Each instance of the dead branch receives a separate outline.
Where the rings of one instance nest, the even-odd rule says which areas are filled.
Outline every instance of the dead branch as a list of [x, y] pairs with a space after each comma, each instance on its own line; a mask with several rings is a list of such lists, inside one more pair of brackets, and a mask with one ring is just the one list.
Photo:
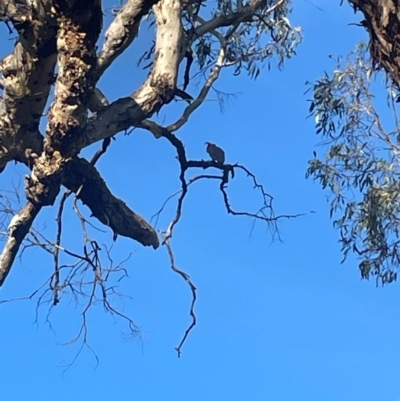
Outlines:
[[186, 330], [178, 346], [175, 348], [177, 352], [179, 358], [181, 355], [181, 349], [185, 342], [189, 334], [196, 324], [197, 320], [197, 317], [194, 311], [194, 309], [197, 297], [196, 292], [196, 288], [190, 278], [188, 274], [176, 267], [175, 262], [174, 255], [168, 238], [164, 238], [163, 243], [167, 248], [170, 260], [170, 265], [172, 270], [183, 278], [190, 288], [192, 293], [192, 299], [189, 313], [192, 319], [191, 323]]
[[[249, 217], [266, 222], [268, 226], [274, 234], [278, 232], [277, 221], [283, 218], [291, 218], [300, 216], [304, 214], [290, 215], [283, 215], [275, 216], [272, 203], [273, 197], [265, 191], [263, 185], [258, 182], [255, 175], [246, 167], [239, 164], [221, 164], [214, 161], [194, 160], [187, 160], [185, 149], [181, 140], [167, 128], [165, 128], [150, 120], [145, 120], [137, 126], [153, 133], [156, 138], [163, 137], [167, 139], [176, 150], [177, 154], [177, 158], [180, 164], [180, 172], [179, 176], [181, 183], [181, 189], [166, 199], [160, 209], [152, 218], [156, 217], [156, 222], [168, 201], [180, 193], [177, 202], [176, 212], [163, 236], [162, 245], [166, 245], [170, 259], [171, 268], [177, 273], [183, 277], [191, 289], [192, 293], [192, 301], [190, 309], [190, 313], [192, 321], [185, 333], [179, 345], [176, 349], [179, 357], [181, 354], [181, 348], [186, 340], [188, 335], [196, 323], [196, 316], [194, 312], [194, 307], [196, 300], [196, 289], [194, 285], [187, 274], [176, 267], [170, 241], [172, 237], [174, 228], [181, 218], [183, 203], [188, 192], [188, 187], [195, 182], [201, 179], [216, 179], [220, 181], [220, 191], [222, 192], [225, 206], [228, 213], [234, 215], [240, 215]], [[253, 187], [261, 193], [262, 199], [262, 206], [256, 213], [235, 211], [230, 205], [229, 198], [226, 189], [230, 178], [235, 178], [235, 169], [243, 170], [252, 180]], [[199, 175], [187, 180], [185, 176], [186, 172], [192, 168], [203, 168], [201, 169], [215, 168], [221, 170], [222, 175]]]
[[21, 244], [29, 230], [41, 207], [30, 202], [28, 202], [22, 210], [12, 218], [8, 228], [8, 237], [2, 253], [0, 256], [0, 286], [3, 284], [10, 271]]
[[97, 218], [101, 223], [110, 227], [113, 231], [115, 235], [121, 235], [135, 240], [145, 246], [151, 246], [156, 249], [159, 245], [158, 236], [154, 229], [146, 222], [144, 218], [134, 212], [120, 199], [114, 196], [111, 192], [95, 167], [84, 159], [74, 157], [73, 161], [66, 163], [62, 184], [74, 193], [80, 189], [78, 197], [81, 202], [89, 207], [92, 213], [92, 216]]

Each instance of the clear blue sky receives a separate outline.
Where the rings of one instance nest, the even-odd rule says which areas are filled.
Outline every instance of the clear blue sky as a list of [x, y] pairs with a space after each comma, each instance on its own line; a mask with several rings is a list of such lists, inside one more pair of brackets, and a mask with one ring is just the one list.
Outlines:
[[[174, 350], [189, 322], [190, 292], [182, 279], [170, 270], [166, 249], [162, 248], [155, 252], [120, 238], [112, 255], [117, 262], [133, 252], [126, 266], [131, 276], [120, 283], [121, 290], [133, 297], [125, 303], [125, 310], [142, 329], [142, 340], [126, 340], [121, 334], [124, 324], [111, 318], [99, 306], [90, 314], [89, 340], [99, 359], [99, 366], [90, 351], [85, 350], [67, 373], [57, 366], [74, 356], [78, 348], [59, 345], [71, 339], [78, 329], [80, 309], [66, 297], [51, 313], [53, 331], [46, 322], [47, 305], [43, 305], [35, 326], [35, 300], [0, 305], [0, 362], [1, 398], [8, 401], [31, 400], [128, 400], [159, 401], [216, 400], [395, 401], [400, 400], [400, 308], [398, 284], [376, 289], [374, 282], [361, 281], [355, 259], [351, 258], [342, 266], [338, 236], [329, 220], [326, 196], [317, 184], [304, 178], [307, 162], [318, 139], [314, 134], [312, 119], [305, 119], [308, 110], [305, 82], [335, 68], [329, 55], [347, 54], [366, 35], [362, 28], [347, 24], [360, 21], [348, 5], [339, 6], [339, 1], [312, 0], [322, 11], [305, 1], [295, 0], [291, 22], [304, 28], [304, 41], [298, 49], [298, 56], [288, 61], [284, 70], [265, 70], [257, 81], [233, 77], [227, 71], [217, 88], [238, 94], [221, 113], [216, 102], [207, 102], [179, 133], [191, 158], [205, 158], [204, 141], [214, 141], [225, 149], [228, 162], [240, 162], [253, 171], [274, 197], [277, 213], [317, 212], [280, 224], [283, 242], [273, 242], [260, 224], [250, 236], [252, 222], [244, 218], [226, 216], [216, 182], [200, 183], [192, 188], [184, 208], [184, 217], [176, 229], [173, 239], [178, 266], [188, 272], [198, 289], [197, 326], [188, 339], [179, 360]], [[179, 188], [177, 163], [167, 142], [137, 129], [128, 137], [120, 134], [98, 166], [113, 191], [135, 210], [149, 219], [165, 198]], [[0, 294], [1, 299], [27, 294], [50, 273], [53, 264], [48, 256], [37, 250], [29, 253], [16, 264]], [[117, 62], [100, 83], [100, 88], [113, 100], [135, 88], [147, 74], [136, 69], [136, 56], [151, 40], [150, 33]], [[232, 181], [232, 205], [241, 208], [257, 206], [251, 186], [243, 175]], [[67, 242], [74, 247], [80, 244], [80, 227], [68, 204]], [[1, 178], [1, 187], [18, 178], [19, 167], [9, 166]], [[41, 218], [49, 233], [54, 232], [54, 210], [50, 210]], [[179, 109], [175, 106], [160, 113], [159, 121], [172, 122]], [[165, 229], [174, 211], [172, 204], [162, 216], [158, 226]], [[1, 36], [8, 31], [2, 26]]]

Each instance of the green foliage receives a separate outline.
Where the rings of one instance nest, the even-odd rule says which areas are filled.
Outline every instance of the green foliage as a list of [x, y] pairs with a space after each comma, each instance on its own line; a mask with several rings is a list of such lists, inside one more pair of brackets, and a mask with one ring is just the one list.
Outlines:
[[[221, 39], [225, 39], [226, 51], [222, 67], [232, 67], [234, 75], [238, 75], [244, 71], [252, 78], [257, 78], [265, 64], [270, 68], [270, 60], [276, 58], [279, 68], [283, 68], [285, 60], [296, 54], [295, 49], [302, 39], [302, 32], [300, 27], [292, 27], [288, 17], [291, 11], [289, 0], [284, 1], [276, 7], [276, 0], [269, 0], [249, 18], [242, 20], [240, 14], [242, 8], [241, 1], [223, 0], [209, 3], [199, 0], [188, 0], [184, 5], [182, 20], [187, 43], [192, 43], [190, 47], [198, 69], [190, 72], [192, 77], [205, 72], [217, 62], [221, 48]], [[229, 23], [224, 23], [216, 29], [199, 37], [194, 30], [205, 22], [217, 17], [228, 18]], [[154, 54], [154, 46], [140, 57], [139, 64], [151, 58]], [[154, 24], [154, 19], [150, 12], [148, 17], [149, 25]], [[230, 19], [232, 15], [238, 16], [238, 20]], [[148, 69], [151, 65], [151, 61], [143, 67]]]
[[[272, 12], [267, 11], [275, 4], [277, 0], [268, 0], [263, 7], [256, 12], [249, 21], [242, 23], [229, 38], [226, 61], [225, 66], [234, 66], [234, 75], [239, 75], [243, 70], [252, 78], [257, 78], [266, 62], [269, 70], [271, 58], [276, 57], [279, 68], [283, 68], [285, 60], [296, 54], [295, 49], [302, 39], [300, 27], [292, 27], [288, 16], [291, 11], [289, 0], [284, 2]], [[219, 44], [211, 34], [205, 40], [197, 42], [195, 52], [200, 68], [213, 63], [218, 53]], [[223, 16], [237, 11], [237, 1], [227, 0], [218, 0], [216, 9], [211, 11], [212, 17]], [[232, 27], [218, 29], [223, 36], [228, 35]]]
[[[359, 267], [362, 278], [376, 277], [377, 282], [384, 284], [396, 280], [400, 261], [400, 165], [399, 161], [400, 149], [398, 133], [399, 125], [396, 110], [396, 101], [398, 94], [389, 84], [388, 109], [391, 113], [377, 114], [375, 99], [371, 92], [373, 67], [365, 44], [361, 44], [345, 60], [339, 59], [337, 68], [330, 77], [327, 74], [312, 85], [313, 97], [310, 108], [310, 113], [315, 119], [316, 133], [323, 136], [322, 146], [328, 151], [322, 159], [315, 157], [310, 161], [306, 176], [313, 178], [330, 191], [330, 213], [334, 220], [334, 226], [339, 229], [344, 261], [351, 250], [360, 260]], [[388, 120], [383, 123], [382, 115], [390, 114]], [[387, 131], [383, 125], [391, 125], [394, 129]]]

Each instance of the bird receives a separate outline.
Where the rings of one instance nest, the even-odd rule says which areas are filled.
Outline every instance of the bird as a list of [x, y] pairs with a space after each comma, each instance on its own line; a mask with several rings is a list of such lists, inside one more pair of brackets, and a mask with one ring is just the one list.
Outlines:
[[224, 164], [225, 160], [225, 153], [222, 148], [219, 147], [213, 143], [209, 142], [204, 143], [207, 145], [206, 150], [207, 152], [210, 156], [212, 160], [218, 163], [223, 164]]

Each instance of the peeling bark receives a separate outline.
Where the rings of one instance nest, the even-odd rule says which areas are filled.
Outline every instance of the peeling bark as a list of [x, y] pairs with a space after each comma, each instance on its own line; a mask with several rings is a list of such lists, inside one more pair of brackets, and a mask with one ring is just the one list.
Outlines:
[[55, 97], [48, 115], [48, 121], [47, 133], [41, 155], [33, 160], [33, 167], [31, 175], [26, 181], [26, 197], [36, 206], [53, 205], [59, 192], [65, 163], [75, 154], [80, 151], [82, 142], [82, 131], [86, 121], [89, 101], [94, 88], [93, 84], [96, 61], [95, 45], [101, 30], [102, 22], [102, 14], [99, 0], [95, 0], [83, 2], [72, 0], [66, 2], [61, 0], [55, 2], [58, 28], [56, 45], [58, 66]]
[[56, 40], [57, 24], [54, 15], [50, 12], [51, 1], [39, 2], [36, 8], [19, 2], [18, 5], [2, 1], [0, 5], [0, 17], [12, 21], [19, 34], [19, 39], [12, 53], [0, 62], [0, 72], [4, 78], [2, 82], [3, 90], [3, 99], [0, 103], [0, 171], [4, 169], [7, 163], [12, 160], [21, 158], [20, 154], [26, 150], [26, 142], [30, 142], [30, 136], [36, 137], [38, 128], [49, 94], [51, 85], [54, 81], [54, 70], [56, 62]]
[[64, 157], [73, 156], [82, 149], [82, 132], [86, 122], [88, 105], [92, 94], [94, 90], [96, 58], [95, 45], [101, 30], [102, 22], [102, 13], [99, 0], [81, 1], [70, 1], [68, 5], [64, 0], [60, 0], [57, 4], [58, 10], [58, 19], [59, 27], [57, 41], [57, 49], [59, 70], [57, 75], [55, 99], [49, 112], [48, 118], [49, 122], [47, 130], [48, 141], [46, 141], [46, 145], [61, 152]]
[[[18, 4], [9, 8], [0, 2], [0, 15], [4, 14], [13, 23], [19, 34], [19, 40], [16, 45], [13, 54], [3, 60], [1, 70], [4, 77], [4, 98], [0, 123], [0, 170], [12, 159], [22, 159], [32, 167], [32, 173], [25, 181], [25, 192], [28, 202], [24, 209], [13, 219], [6, 245], [0, 261], [1, 285], [8, 273], [21, 244], [39, 210], [44, 206], [53, 204], [59, 192], [65, 163], [81, 149], [83, 127], [86, 122], [89, 100], [94, 89], [96, 57], [95, 44], [101, 31], [102, 11], [98, 0], [83, 2], [70, 0], [66, 1], [53, 2], [31, 2], [24, 6], [24, 13]], [[49, 122], [42, 150], [39, 155], [22, 147], [21, 138], [30, 143], [39, 143], [38, 137], [32, 138], [30, 134], [37, 135], [37, 128], [53, 81], [53, 71], [57, 54], [59, 70], [57, 77], [55, 98], [48, 116]]]

